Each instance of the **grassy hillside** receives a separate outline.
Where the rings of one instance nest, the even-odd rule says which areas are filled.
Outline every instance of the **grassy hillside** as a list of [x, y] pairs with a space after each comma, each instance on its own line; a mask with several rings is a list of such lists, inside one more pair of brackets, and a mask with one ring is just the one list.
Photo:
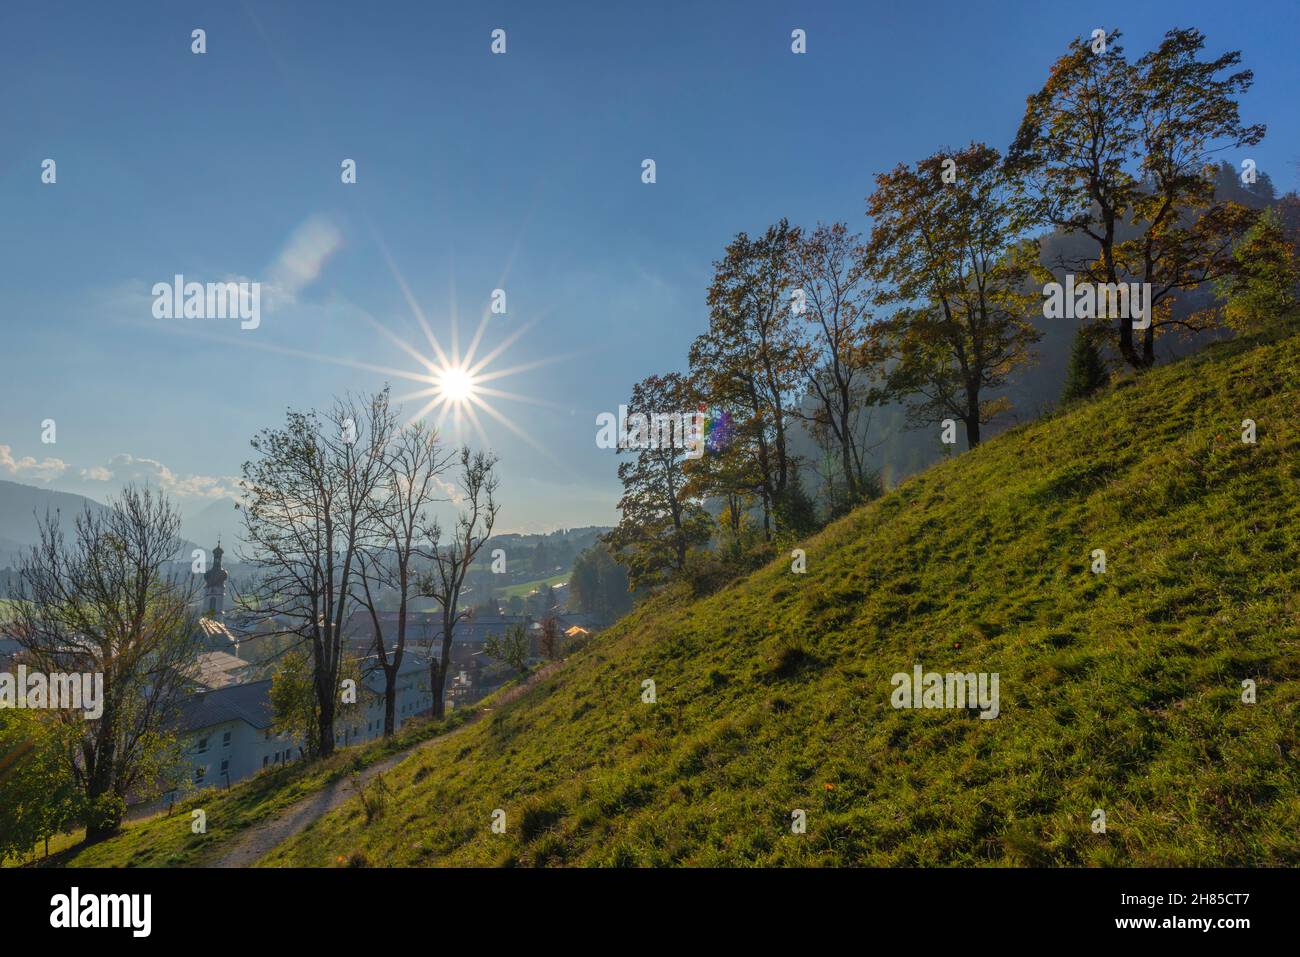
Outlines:
[[[1299, 864], [1300, 846], [1300, 337], [1269, 343], [1237, 342], [1123, 383], [1099, 400], [1021, 428], [925, 473], [806, 542], [808, 571], [798, 576], [782, 561], [703, 601], [670, 594], [648, 604], [572, 659], [562, 674], [444, 747], [435, 746], [392, 772], [389, 809], [369, 823], [354, 801], [286, 844], [263, 863], [324, 865], [348, 858], [353, 864], [870, 865], [1034, 864], [1072, 865]], [[999, 672], [1002, 716], [982, 721], [967, 712], [894, 710], [889, 677], [917, 663], [929, 670]], [[791, 810], [807, 811], [807, 833], [791, 834]], [[1090, 552], [1105, 549], [1108, 572], [1092, 574]], [[1242, 703], [1242, 680], [1257, 681], [1258, 703]], [[1245, 418], [1257, 421], [1258, 444], [1240, 440]], [[656, 681], [657, 704], [639, 700], [645, 678]], [[508, 814], [505, 835], [489, 829], [496, 808]], [[1096, 808], [1106, 814], [1106, 834], [1091, 830]]]
[[[351, 865], [847, 865], [1051, 864], [1060, 865], [1300, 864], [1300, 338], [1236, 343], [1122, 383], [1096, 401], [1014, 430], [932, 469], [806, 541], [808, 573], [797, 576], [783, 560], [702, 601], [677, 592], [655, 598], [573, 657], [558, 675], [444, 744], [432, 745], [385, 776], [392, 797], [369, 821], [355, 799], [280, 847], [263, 864]], [[894, 710], [889, 677], [918, 663], [933, 671], [999, 672], [1002, 715], [984, 721], [965, 711]], [[1258, 422], [1258, 444], [1242, 444], [1241, 421]], [[807, 811], [807, 833], [791, 834], [791, 810]], [[1242, 680], [1258, 682], [1258, 703], [1242, 704]], [[1107, 573], [1090, 572], [1091, 551], [1105, 549]], [[642, 681], [656, 681], [657, 704], [641, 703]], [[1107, 833], [1092, 832], [1092, 812], [1105, 811]], [[506, 834], [489, 827], [497, 808], [506, 811]]]

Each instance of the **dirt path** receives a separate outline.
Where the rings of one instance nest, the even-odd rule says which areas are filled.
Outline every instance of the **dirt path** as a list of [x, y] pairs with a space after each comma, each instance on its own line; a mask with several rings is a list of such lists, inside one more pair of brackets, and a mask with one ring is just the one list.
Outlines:
[[358, 782], [362, 787], [376, 775], [386, 772], [419, 750], [445, 741], [464, 731], [485, 716], [514, 701], [530, 688], [555, 672], [564, 662], [553, 662], [538, 670], [525, 683], [507, 690], [489, 707], [478, 709], [468, 721], [452, 730], [412, 746], [364, 769], [356, 776], [344, 777], [296, 803], [266, 822], [240, 835], [235, 844], [206, 866], [220, 868], [251, 866], [285, 840], [301, 832], [312, 823], [356, 794]]

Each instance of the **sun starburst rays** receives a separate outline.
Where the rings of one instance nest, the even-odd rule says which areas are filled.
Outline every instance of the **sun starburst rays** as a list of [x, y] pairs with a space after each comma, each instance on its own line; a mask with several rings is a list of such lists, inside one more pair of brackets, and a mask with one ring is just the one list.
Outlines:
[[[484, 446], [492, 446], [487, 427], [497, 423], [548, 459], [559, 473], [571, 473], [570, 467], [517, 421], [497, 407], [502, 401], [566, 412], [566, 407], [546, 399], [496, 387], [503, 379], [586, 354], [586, 350], [537, 358], [494, 369], [492, 365], [550, 311], [546, 309], [530, 322], [516, 323], [500, 341], [487, 343], [488, 324], [506, 324], [506, 318], [486, 307], [462, 355], [454, 277], [447, 316], [446, 347], [374, 226], [373, 237], [407, 308], [409, 321], [419, 330], [412, 339], [354, 304], [335, 300], [354, 320], [358, 319], [412, 360], [415, 368], [400, 368], [243, 337], [232, 341], [240, 347], [359, 370], [413, 383], [416, 388], [393, 399], [404, 410], [415, 409], [404, 421], [404, 428], [420, 420], [428, 420], [452, 441], [461, 442], [470, 430]], [[176, 327], [186, 335], [226, 345], [233, 340], [196, 328]]]

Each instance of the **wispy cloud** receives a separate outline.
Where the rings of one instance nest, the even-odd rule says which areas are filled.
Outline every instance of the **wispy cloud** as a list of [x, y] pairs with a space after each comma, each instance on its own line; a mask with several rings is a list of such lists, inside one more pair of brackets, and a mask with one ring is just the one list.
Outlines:
[[238, 496], [238, 479], [233, 477], [218, 477], [195, 474], [180, 476], [162, 462], [155, 459], [134, 456], [128, 453], [118, 453], [109, 460], [109, 475], [125, 482], [143, 482], [156, 485], [164, 491], [179, 498], [202, 498], [213, 499]]
[[331, 220], [324, 216], [317, 215], [300, 224], [293, 232], [268, 270], [269, 284], [282, 300], [292, 302], [303, 289], [318, 279], [326, 263], [343, 244], [343, 236]]

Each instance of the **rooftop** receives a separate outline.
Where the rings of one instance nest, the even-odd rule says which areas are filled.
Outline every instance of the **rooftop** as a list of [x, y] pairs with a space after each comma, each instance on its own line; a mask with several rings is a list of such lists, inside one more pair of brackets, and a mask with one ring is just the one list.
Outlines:
[[197, 682], [211, 689], [222, 688], [237, 682], [241, 671], [249, 667], [249, 663], [224, 651], [201, 652], [196, 656], [195, 671], [191, 676]]
[[240, 719], [260, 730], [271, 727], [273, 717], [269, 697], [271, 679], [243, 684], [237, 684], [191, 695], [182, 700], [176, 726], [182, 732], [195, 731]]

